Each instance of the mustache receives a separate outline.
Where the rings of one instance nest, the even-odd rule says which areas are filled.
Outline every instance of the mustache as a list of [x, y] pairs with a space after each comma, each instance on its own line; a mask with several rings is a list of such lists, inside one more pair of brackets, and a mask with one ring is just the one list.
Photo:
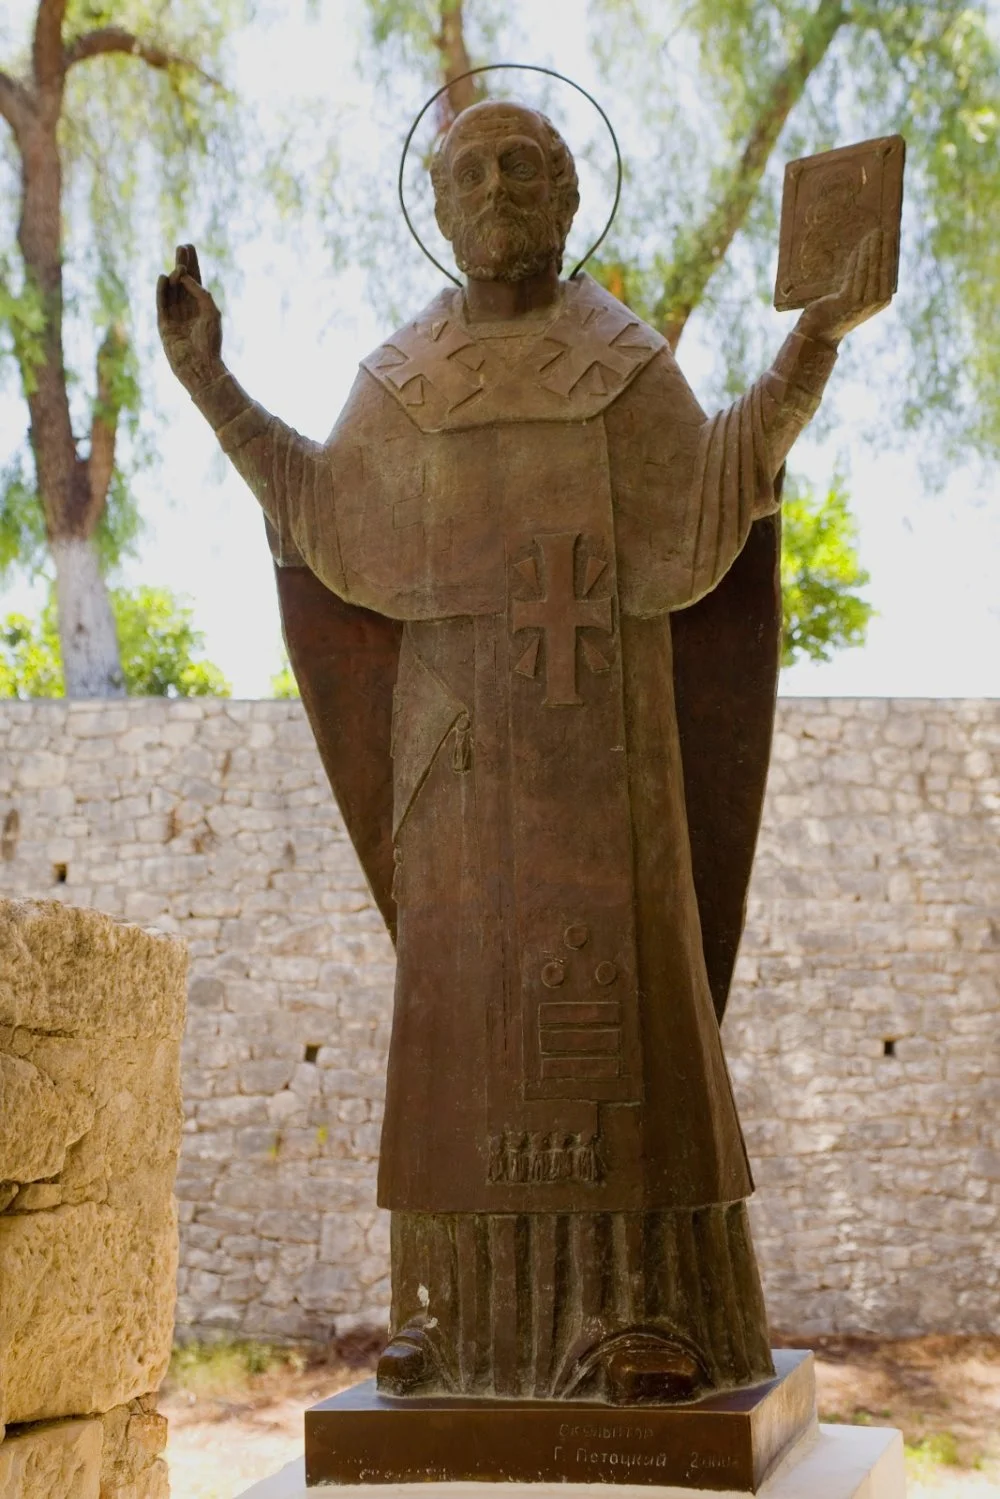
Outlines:
[[473, 228], [486, 228], [497, 220], [520, 226], [533, 224], [546, 220], [549, 216], [544, 208], [523, 208], [507, 199], [498, 199], [484, 207], [469, 222]]

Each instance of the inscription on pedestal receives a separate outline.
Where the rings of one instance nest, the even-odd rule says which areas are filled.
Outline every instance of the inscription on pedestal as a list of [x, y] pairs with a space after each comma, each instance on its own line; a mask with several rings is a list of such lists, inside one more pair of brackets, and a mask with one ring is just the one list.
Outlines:
[[812, 1354], [779, 1350], [774, 1354], [777, 1377], [759, 1385], [681, 1405], [617, 1408], [547, 1401], [444, 1399], [388, 1399], [377, 1394], [372, 1381], [334, 1397], [306, 1413], [306, 1460], [308, 1484], [433, 1481], [604, 1482], [755, 1492], [787, 1451], [815, 1421], [815, 1387]]

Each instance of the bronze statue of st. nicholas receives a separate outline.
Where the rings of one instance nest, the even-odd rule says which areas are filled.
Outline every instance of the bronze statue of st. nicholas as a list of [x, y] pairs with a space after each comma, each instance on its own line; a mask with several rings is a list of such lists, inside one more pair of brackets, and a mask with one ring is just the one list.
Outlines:
[[546, 117], [512, 103], [482, 103], [458, 116], [432, 163], [437, 217], [467, 281], [443, 292], [365, 361], [328, 441], [310, 442], [252, 401], [221, 362], [221, 318], [188, 246], [158, 288], [160, 330], [168, 358], [267, 516], [289, 650], [324, 761], [375, 897], [396, 940], [398, 966], [378, 1196], [392, 1214], [392, 1322], [377, 1378], [386, 1391], [663, 1402], [755, 1382], [771, 1373], [767, 1325], [744, 1204], [753, 1187], [720, 1040], [763, 792], [779, 653], [777, 521], [783, 460], [817, 407], [842, 337], [891, 299], [884, 235], [864, 239], [839, 290], [807, 306], [771, 367], [729, 410], [706, 416], [662, 337], [587, 275], [560, 280], [564, 244], [579, 200], [573, 156]]

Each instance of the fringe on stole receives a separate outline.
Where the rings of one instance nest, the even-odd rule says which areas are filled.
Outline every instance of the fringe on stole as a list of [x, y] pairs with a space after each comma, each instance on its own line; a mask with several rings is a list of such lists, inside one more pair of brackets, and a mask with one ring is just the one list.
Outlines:
[[600, 1180], [600, 1161], [597, 1136], [585, 1140], [580, 1134], [567, 1135], [563, 1132], [521, 1132], [505, 1131], [503, 1135], [491, 1139], [488, 1178], [491, 1183], [547, 1183], [561, 1181], [574, 1181], [594, 1183]]

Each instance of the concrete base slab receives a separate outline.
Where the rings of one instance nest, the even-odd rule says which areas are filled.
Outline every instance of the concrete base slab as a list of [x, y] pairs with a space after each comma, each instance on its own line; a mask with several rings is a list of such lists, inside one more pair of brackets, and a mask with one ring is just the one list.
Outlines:
[[[758, 1499], [906, 1499], [902, 1436], [896, 1429], [822, 1425], [807, 1436], [790, 1454], [758, 1491]], [[646, 1485], [550, 1483], [546, 1484], [476, 1483], [439, 1483], [326, 1486], [350, 1488], [352, 1499], [518, 1499], [601, 1499], [649, 1499], [650, 1489]], [[311, 1499], [319, 1490], [306, 1487], [304, 1457], [246, 1491], [240, 1499]], [[661, 1499], [690, 1499], [703, 1492], [712, 1499], [726, 1499], [725, 1493], [689, 1488], [669, 1487], [656, 1490]]]

